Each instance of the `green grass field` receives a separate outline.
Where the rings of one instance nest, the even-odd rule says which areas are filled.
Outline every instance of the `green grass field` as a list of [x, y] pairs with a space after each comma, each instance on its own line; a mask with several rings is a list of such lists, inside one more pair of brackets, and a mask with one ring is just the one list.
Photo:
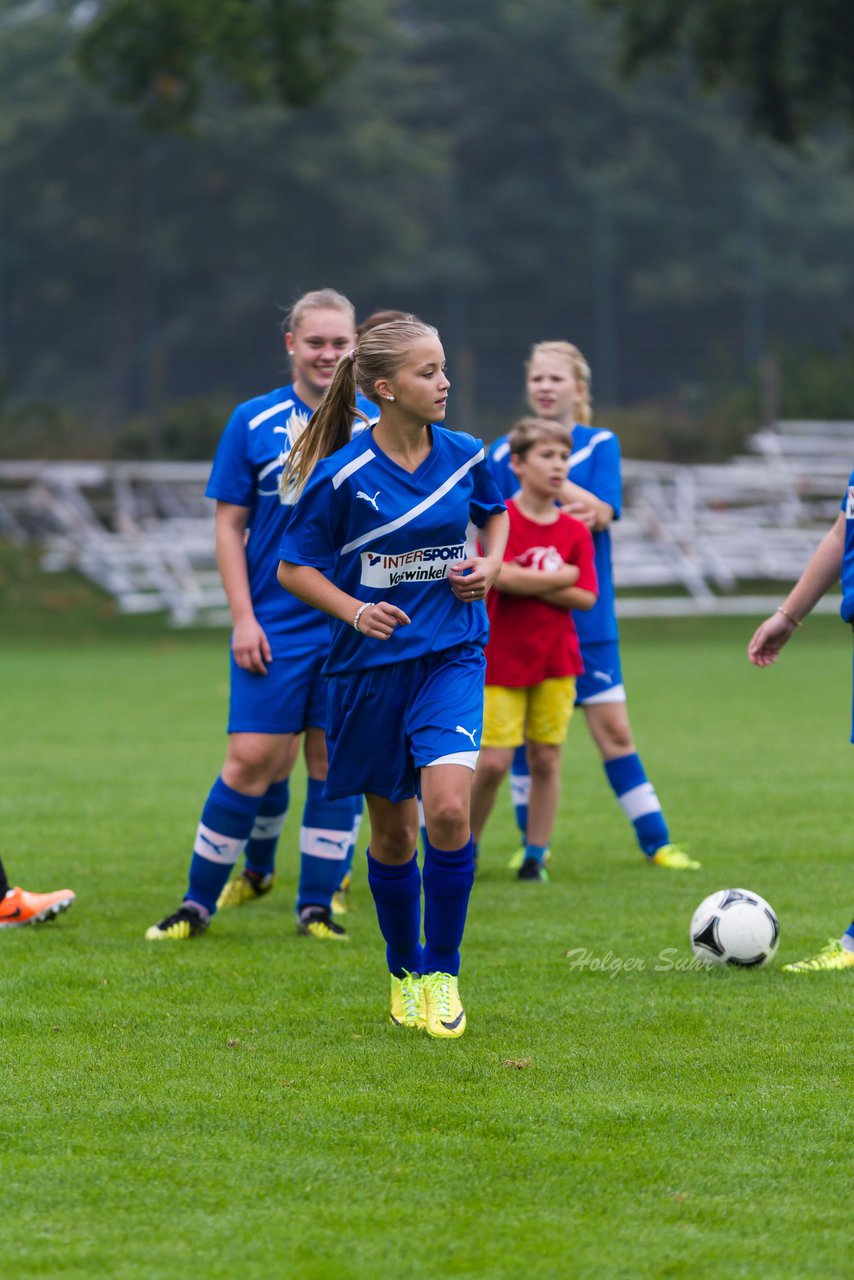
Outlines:
[[[78, 902], [56, 924], [0, 934], [1, 1272], [11, 1277], [212, 1278], [492, 1278], [830, 1277], [850, 1275], [852, 1183], [851, 1009], [854, 975], [783, 975], [779, 965], [814, 949], [851, 920], [850, 632], [829, 618], [805, 624], [777, 669], [759, 673], [744, 658], [750, 620], [625, 625], [625, 664], [636, 736], [677, 838], [703, 861], [701, 873], [680, 875], [644, 866], [579, 719], [571, 728], [551, 884], [519, 886], [504, 868], [516, 842], [508, 799], [488, 830], [469, 919], [461, 983], [470, 1029], [460, 1042], [440, 1042], [387, 1026], [384, 957], [361, 864], [357, 862], [348, 948], [297, 938], [292, 915], [302, 783], [296, 784], [275, 894], [241, 911], [223, 913], [205, 937], [187, 945], [146, 945], [142, 932], [180, 899], [199, 808], [223, 755], [227, 670], [224, 636], [164, 635], [151, 625], [29, 627], [0, 645], [5, 730], [0, 748], [0, 848], [13, 880], [35, 890], [73, 886]], [[689, 916], [704, 894], [731, 885], [753, 888], [771, 900], [783, 924], [779, 958], [768, 971], [687, 971]], [[572, 967], [566, 951], [584, 947], [605, 968]]]

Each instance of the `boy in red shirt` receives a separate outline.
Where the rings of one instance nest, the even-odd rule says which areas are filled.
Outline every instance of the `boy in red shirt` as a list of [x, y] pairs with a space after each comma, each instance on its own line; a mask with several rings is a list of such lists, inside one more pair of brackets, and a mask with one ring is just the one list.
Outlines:
[[598, 595], [592, 536], [584, 524], [560, 510], [556, 503], [567, 472], [571, 448], [570, 430], [556, 422], [527, 418], [514, 425], [509, 437], [512, 468], [520, 482], [520, 493], [506, 504], [510, 518], [510, 534], [500, 575], [487, 601], [491, 635], [486, 649], [486, 685], [482, 742], [472, 792], [472, 830], [477, 842], [493, 806], [497, 789], [509, 770], [516, 747], [525, 741], [531, 777], [526, 855], [517, 876], [523, 880], [548, 880], [544, 862], [557, 813], [561, 751], [574, 705], [576, 675], [584, 671], [571, 609], [591, 609]]

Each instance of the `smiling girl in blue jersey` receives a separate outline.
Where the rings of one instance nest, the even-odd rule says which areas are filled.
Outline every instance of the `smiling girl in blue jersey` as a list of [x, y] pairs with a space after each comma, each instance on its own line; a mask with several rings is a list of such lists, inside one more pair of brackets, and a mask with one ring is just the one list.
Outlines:
[[[297, 905], [299, 933], [324, 940], [347, 941], [347, 933], [331, 919], [330, 907], [358, 821], [354, 800], [329, 801], [324, 797], [326, 689], [321, 669], [328, 642], [328, 621], [281, 590], [276, 581], [277, 547], [289, 512], [282, 503], [279, 482], [287, 456], [326, 392], [342, 352], [349, 350], [356, 334], [353, 304], [332, 289], [306, 293], [292, 308], [284, 337], [294, 372], [293, 382], [240, 404], [229, 419], [216, 453], [206, 494], [216, 500], [216, 556], [233, 619], [228, 744], [225, 762], [205, 801], [191, 857], [188, 888], [177, 910], [146, 931], [148, 941], [182, 941], [203, 934], [218, 906], [237, 906], [268, 893], [273, 883], [276, 845], [288, 806], [290, 777], [303, 731], [308, 782], [300, 836], [301, 866]], [[227, 885], [231, 871], [245, 853], [246, 867]], [[359, 397], [366, 411], [374, 407]]]
[[[620, 442], [614, 432], [590, 426], [590, 368], [576, 347], [560, 340], [535, 344], [526, 367], [526, 390], [531, 410], [543, 419], [559, 422], [570, 429], [572, 442], [568, 476], [559, 499], [564, 510], [587, 525], [593, 536], [599, 599], [589, 612], [574, 614], [585, 672], [576, 682], [576, 706], [583, 710], [591, 734], [601, 755], [608, 782], [635, 831], [637, 842], [650, 863], [676, 870], [696, 870], [700, 865], [672, 843], [657, 793], [648, 778], [631, 733], [621, 668], [611, 554], [610, 525], [620, 514], [622, 495]], [[518, 492], [518, 481], [510, 467], [510, 452], [506, 437], [495, 442], [490, 453], [490, 466], [505, 499]], [[517, 818], [524, 840], [527, 823], [527, 792], [530, 785], [524, 747], [515, 756], [511, 781]], [[520, 854], [511, 865], [521, 865]]]
[[[371, 328], [339, 365], [326, 398], [290, 458], [284, 479], [295, 505], [280, 547], [279, 581], [289, 592], [333, 618], [326, 670], [329, 680], [327, 797], [365, 795], [371, 821], [368, 873], [391, 974], [393, 1024], [425, 1028], [433, 1037], [456, 1038], [465, 1031], [466, 1017], [458, 992], [459, 953], [474, 873], [469, 811], [471, 783], [479, 749], [483, 709], [484, 648], [489, 628], [483, 599], [500, 570], [509, 525], [505, 507], [487, 467], [481, 441], [443, 428], [449, 384], [437, 331], [412, 317]], [[378, 424], [349, 439], [357, 385], [382, 409]], [[424, 945], [420, 942], [422, 878], [416, 855], [419, 781], [427, 830], [423, 877]], [[478, 527], [485, 556], [470, 555], [467, 538], [470, 520]]]

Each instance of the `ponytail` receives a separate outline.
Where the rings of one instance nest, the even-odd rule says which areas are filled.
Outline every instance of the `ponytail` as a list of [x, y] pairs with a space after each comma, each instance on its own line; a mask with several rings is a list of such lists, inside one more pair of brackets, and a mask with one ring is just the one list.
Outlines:
[[352, 356], [348, 354], [338, 361], [333, 379], [321, 403], [298, 438], [293, 443], [281, 476], [280, 489], [284, 502], [293, 503], [298, 499], [317, 463], [348, 443], [351, 437], [354, 418], [360, 418], [367, 424], [369, 420], [356, 406], [356, 382]]

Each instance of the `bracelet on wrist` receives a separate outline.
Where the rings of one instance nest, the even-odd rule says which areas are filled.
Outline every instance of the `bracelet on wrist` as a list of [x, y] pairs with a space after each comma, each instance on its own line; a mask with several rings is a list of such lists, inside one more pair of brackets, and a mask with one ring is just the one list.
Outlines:
[[366, 602], [361, 605], [357, 611], [353, 620], [353, 626], [356, 631], [362, 634], [359, 624], [361, 616], [366, 609], [370, 607], [370, 602]]
[[803, 623], [782, 606], [778, 606], [775, 611], [782, 615], [796, 627], [800, 627]]

